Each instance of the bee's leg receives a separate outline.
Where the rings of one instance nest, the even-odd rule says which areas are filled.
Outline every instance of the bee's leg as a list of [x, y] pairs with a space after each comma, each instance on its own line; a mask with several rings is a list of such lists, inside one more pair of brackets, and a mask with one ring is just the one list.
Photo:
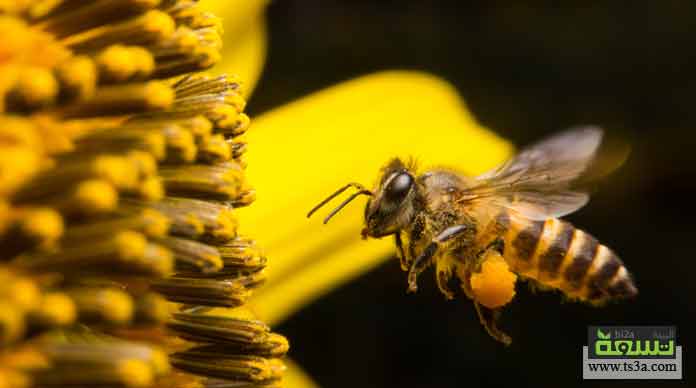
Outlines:
[[430, 263], [433, 258], [436, 254], [441, 244], [459, 235], [468, 228], [464, 225], [456, 225], [447, 228], [436, 236], [426, 247], [423, 251], [411, 264], [408, 276], [409, 292], [417, 292], [417, 277]]
[[472, 273], [470, 269], [463, 265], [458, 267], [457, 272], [457, 276], [459, 277], [460, 281], [461, 288], [465, 295], [470, 299], [475, 299], [471, 285], [470, 281]]
[[450, 300], [454, 298], [455, 292], [450, 288], [449, 284], [453, 274], [454, 269], [457, 265], [453, 259], [450, 255], [444, 255], [436, 260], [436, 281], [439, 289], [446, 299]]
[[398, 256], [400, 261], [401, 269], [404, 271], [408, 271], [409, 268], [408, 263], [408, 259], [406, 255], [403, 247], [403, 243], [401, 237], [400, 232], [397, 232], [394, 234], [395, 238], [395, 244], [397, 248], [398, 252]]
[[[425, 224], [424, 217], [420, 215], [417, 215], [409, 234], [408, 243], [408, 259], [413, 260], [416, 256], [415, 252], [417, 244], [421, 240], [423, 233], [425, 229]], [[407, 267], [411, 268], [410, 267], [410, 263], [407, 263]]]
[[411, 264], [408, 275], [408, 292], [413, 293], [417, 292], [417, 278], [420, 273], [430, 264], [432, 259], [437, 251], [439, 246], [439, 242], [432, 241], [416, 259]]
[[501, 331], [497, 326], [497, 323], [501, 313], [501, 309], [490, 309], [474, 301], [475, 306], [481, 323], [489, 334], [495, 339], [501, 342], [506, 346], [510, 345], [512, 341], [510, 336]]

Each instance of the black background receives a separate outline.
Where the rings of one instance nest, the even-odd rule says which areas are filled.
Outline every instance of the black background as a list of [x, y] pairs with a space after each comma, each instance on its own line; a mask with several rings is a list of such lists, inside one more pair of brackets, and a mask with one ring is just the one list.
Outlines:
[[[313, 91], [366, 73], [393, 68], [423, 70], [439, 75], [454, 84], [482, 123], [520, 145], [557, 130], [578, 123], [596, 123], [629, 139], [633, 147], [629, 161], [603, 184], [588, 207], [568, 218], [579, 227], [591, 232], [620, 254], [636, 278], [641, 293], [636, 301], [597, 309], [580, 304], [566, 303], [556, 293], [533, 293], [524, 285], [518, 286], [518, 296], [503, 315], [502, 327], [513, 337], [512, 347], [504, 348], [482, 331], [471, 303], [463, 298], [446, 302], [437, 291], [430, 273], [424, 274], [417, 295], [405, 295], [406, 279], [394, 259], [307, 307], [277, 329], [292, 339], [291, 355], [324, 387], [459, 387], [510, 386], [551, 387], [595, 384], [581, 381], [581, 345], [586, 342], [586, 326], [591, 324], [678, 325], [680, 342], [686, 346], [693, 337], [696, 246], [695, 210], [696, 130], [696, 2], [658, 1], [646, 3], [619, 1], [599, 5], [533, 6], [483, 2], [466, 6], [458, 2], [302, 0], [273, 2], [268, 11], [270, 46], [266, 70], [250, 105], [251, 113], [259, 113]], [[675, 385], [675, 382], [612, 382], [613, 386]], [[686, 371], [692, 357], [685, 348]]]

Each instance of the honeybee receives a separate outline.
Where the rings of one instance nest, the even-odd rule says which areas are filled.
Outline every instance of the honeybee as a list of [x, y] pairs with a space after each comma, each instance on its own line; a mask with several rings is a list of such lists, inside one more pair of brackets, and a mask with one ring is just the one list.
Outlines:
[[636, 296], [637, 289], [631, 276], [621, 260], [608, 248], [591, 235], [558, 218], [578, 210], [588, 202], [589, 194], [576, 184], [595, 158], [603, 136], [602, 130], [595, 127], [577, 127], [559, 133], [523, 149], [506, 163], [477, 177], [468, 177], [448, 169], [433, 169], [418, 175], [414, 165], [395, 158], [382, 169], [380, 179], [373, 191], [357, 183], [349, 183], [325, 199], [309, 212], [308, 217], [347, 189], [356, 188], [355, 192], [327, 215], [324, 224], [349, 203], [362, 194], [369, 197], [364, 214], [363, 238], [381, 238], [393, 234], [402, 269], [408, 272], [408, 292], [416, 292], [418, 275], [431, 264], [435, 265], [435, 279], [440, 290], [449, 300], [455, 296], [450, 280], [456, 275], [466, 296], [472, 299], [481, 322], [492, 337], [506, 344], [512, 341], [497, 325], [502, 306], [485, 306], [475, 297], [471, 284], [472, 277], [490, 257], [502, 257], [510, 270], [523, 278], [548, 288], [558, 289], [571, 298], [596, 304]]

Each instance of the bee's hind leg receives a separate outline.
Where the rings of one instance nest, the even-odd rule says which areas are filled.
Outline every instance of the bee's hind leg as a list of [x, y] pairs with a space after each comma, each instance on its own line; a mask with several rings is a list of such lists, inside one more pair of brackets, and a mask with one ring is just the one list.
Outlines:
[[474, 301], [477, 313], [481, 323], [489, 334], [495, 339], [501, 342], [506, 346], [510, 345], [512, 341], [510, 336], [505, 333], [498, 328], [497, 323], [501, 314], [501, 309], [490, 309]]

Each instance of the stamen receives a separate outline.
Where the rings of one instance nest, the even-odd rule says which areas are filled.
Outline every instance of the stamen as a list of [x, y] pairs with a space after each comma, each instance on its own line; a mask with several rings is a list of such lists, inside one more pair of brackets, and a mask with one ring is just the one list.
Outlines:
[[187, 130], [175, 125], [171, 125], [166, 127], [164, 131], [167, 144], [167, 157], [164, 162], [172, 164], [189, 163], [195, 160], [197, 153], [197, 148], [194, 139], [193, 134]]
[[96, 288], [80, 287], [68, 291], [68, 295], [74, 301], [77, 308], [80, 321], [95, 323], [101, 323], [109, 325], [124, 325], [130, 323], [133, 317], [134, 307], [131, 297], [126, 293], [117, 289], [109, 288]]
[[151, 370], [147, 364], [143, 362], [135, 360], [126, 360], [115, 363], [110, 363], [100, 364], [86, 363], [81, 365], [70, 364], [66, 365], [62, 364], [46, 370], [38, 370], [31, 373], [31, 378], [36, 386], [47, 387], [86, 386], [112, 386], [135, 387], [146, 387], [152, 384], [154, 378]]
[[64, 293], [58, 292], [50, 292], [42, 295], [40, 303], [36, 308], [32, 309], [27, 312], [27, 322], [31, 332], [36, 332], [63, 327], [73, 324], [77, 316], [77, 309], [72, 299]]
[[75, 56], [61, 63], [55, 70], [55, 75], [60, 87], [59, 99], [64, 101], [73, 100], [80, 100], [88, 98], [94, 94], [97, 80], [97, 69], [95, 63], [89, 58], [85, 56]]
[[80, 154], [98, 154], [107, 152], [122, 153], [134, 150], [140, 150], [149, 153], [158, 160], [164, 159], [166, 152], [166, 146], [165, 133], [161, 130], [152, 129], [152, 130], [134, 128], [129, 126], [121, 128], [113, 128], [93, 131], [85, 136], [76, 141], [76, 152]]
[[218, 134], [212, 136], [198, 144], [199, 150], [197, 160], [202, 163], [213, 164], [224, 162], [232, 158], [232, 151], [230, 145], [222, 135]]
[[166, 353], [156, 347], [132, 342], [129, 342], [87, 331], [75, 335], [68, 333], [63, 341], [43, 341], [40, 345], [41, 351], [49, 357], [52, 362], [59, 364], [107, 364], [125, 360], [136, 360], [146, 364], [156, 377], [167, 373], [171, 370]]
[[70, 275], [75, 277], [85, 274], [111, 273], [116, 274], [139, 274], [145, 276], [162, 276], [168, 274], [173, 267], [173, 260], [172, 255], [168, 250], [147, 241], [142, 234], [131, 231], [121, 231], [114, 235], [99, 236], [93, 240], [68, 240], [61, 250], [50, 254], [28, 255], [19, 258], [14, 262], [22, 268], [40, 273], [54, 271], [65, 271], [70, 268]]
[[175, 265], [177, 272], [187, 272], [185, 271], [208, 273], [218, 271], [224, 266], [216, 248], [196, 241], [172, 237], [166, 237], [168, 238], [158, 239], [157, 242], [172, 251], [175, 261]]
[[98, 67], [100, 84], [109, 83], [120, 82], [133, 79], [137, 77], [143, 78], [149, 75], [154, 69], [154, 59], [148, 51], [140, 47], [128, 46], [117, 44], [108, 47], [96, 55], [95, 60]]
[[268, 333], [263, 336], [263, 340], [258, 342], [230, 342], [223, 345], [211, 345], [201, 346], [189, 349], [184, 352], [187, 356], [194, 358], [207, 359], [217, 359], [224, 358], [230, 354], [247, 354], [265, 357], [282, 357], [289, 349], [289, 345], [287, 339], [281, 335], [274, 333]]
[[31, 208], [29, 209], [20, 209], [14, 212], [10, 224], [0, 237], [0, 245], [4, 247], [0, 254], [0, 258], [7, 259], [13, 257], [22, 252], [37, 248], [45, 249], [54, 248], [57, 240], [62, 235], [64, 228], [62, 217], [55, 210], [46, 208]]
[[176, 195], [205, 199], [234, 200], [241, 193], [243, 177], [242, 167], [237, 163], [233, 161], [228, 161], [214, 165], [188, 165], [173, 167], [166, 166], [160, 169], [160, 173], [167, 192]]
[[266, 259], [262, 254], [260, 250], [256, 245], [255, 241], [239, 237], [218, 248], [218, 250], [224, 263], [224, 267], [223, 271], [231, 270], [242, 271], [254, 271], [262, 269], [266, 263]]
[[213, 28], [217, 33], [222, 33], [222, 22], [218, 17], [211, 13], [203, 11], [198, 7], [195, 2], [190, 2], [182, 1], [179, 6], [168, 11], [175, 19], [176, 23], [186, 25], [192, 28]]
[[135, 117], [129, 120], [123, 127], [127, 128], [131, 127], [148, 128], [154, 127], [157, 128], [161, 128], [174, 125], [189, 131], [193, 134], [196, 141], [198, 143], [208, 138], [212, 132], [212, 125], [209, 120], [202, 116], [193, 116], [195, 117], [184, 118], [177, 120], [165, 117], [159, 118], [149, 118], [145, 117], [141, 118]]
[[155, 158], [149, 153], [137, 150], [131, 150], [124, 155], [129, 159], [129, 161], [137, 171], [138, 178], [142, 180], [143, 179], [157, 176], [157, 162]]
[[235, 208], [247, 206], [254, 202], [256, 198], [256, 192], [253, 188], [245, 187], [240, 190], [239, 195], [235, 198], [229, 202]]
[[152, 202], [157, 201], [164, 197], [164, 188], [161, 180], [157, 177], [148, 177], [143, 181], [136, 191], [131, 193], [144, 200], [145, 201]]
[[177, 100], [186, 97], [211, 94], [223, 94], [232, 91], [239, 91], [240, 85], [240, 81], [236, 78], [225, 75], [215, 77], [211, 77], [201, 74], [194, 74], [184, 78], [174, 85]]
[[133, 209], [132, 213], [121, 214], [102, 218], [95, 221], [75, 225], [71, 225], [63, 236], [62, 243], [67, 246], [79, 244], [108, 236], [113, 236], [122, 231], [128, 230], [142, 233], [150, 237], [164, 237], [167, 233], [170, 227], [170, 221], [166, 216], [155, 210], [147, 208], [141, 209]]
[[39, 19], [36, 27], [52, 33], [57, 37], [64, 37], [84, 31], [100, 25], [116, 22], [157, 6], [160, 0], [98, 0], [94, 2], [68, 1], [64, 2], [62, 7], [58, 7]]
[[78, 35], [74, 35], [67, 38], [64, 43], [76, 52], [86, 52], [100, 49], [113, 44], [121, 43], [125, 43], [133, 45], [146, 45], [154, 43], [167, 38], [173, 34], [175, 29], [175, 22], [167, 13], [157, 10], [150, 10], [138, 16], [119, 23], [102, 26]]
[[232, 151], [232, 157], [235, 159], [240, 159], [242, 155], [246, 152], [247, 148], [247, 143], [244, 141], [233, 139], [235, 140], [228, 140], [228, 144], [229, 144]]
[[44, 193], [46, 195], [39, 197], [30, 197], [29, 192], [23, 192], [26, 196], [15, 195], [14, 201], [18, 204], [32, 204], [38, 206], [49, 206], [54, 208], [61, 212], [63, 216], [72, 217], [88, 215], [92, 215], [114, 210], [118, 201], [118, 194], [114, 186], [107, 181], [99, 179], [87, 179], [76, 184], [73, 189], [66, 192]]
[[23, 309], [13, 304], [4, 301], [0, 301], [0, 345], [5, 346], [13, 343], [22, 338], [25, 332], [26, 328]]
[[170, 356], [171, 363], [176, 367], [193, 373], [226, 379], [237, 380], [260, 383], [264, 384], [272, 382], [280, 378], [280, 373], [283, 368], [279, 368], [277, 363], [265, 358], [254, 356], [245, 356], [241, 355], [229, 356], [223, 359], [214, 359], [200, 358], [184, 353], [177, 353]]
[[58, 168], [51, 169], [37, 176], [28, 184], [17, 193], [17, 197], [26, 200], [45, 197], [57, 193], [62, 192], [79, 182], [89, 179], [99, 179], [109, 183], [119, 189], [134, 189], [138, 184], [138, 172], [131, 160], [123, 156], [103, 155], [94, 157], [79, 159], [64, 160]]
[[134, 323], [138, 325], [160, 325], [166, 323], [171, 316], [169, 304], [165, 298], [156, 293], [146, 293], [146, 294], [138, 297], [135, 301], [135, 310]]
[[174, 98], [174, 93], [166, 84], [153, 81], [151, 82], [106, 86], [98, 88], [94, 95], [91, 99], [69, 105], [57, 112], [65, 118], [89, 117], [115, 115], [165, 109], [170, 106]]
[[160, 211], [172, 220], [172, 226], [171, 233], [177, 235], [208, 242], [222, 242], [230, 240], [236, 236], [237, 226], [237, 221], [232, 209], [228, 206], [212, 202], [184, 198], [168, 197], [151, 206]]
[[7, 111], [25, 112], [49, 106], [54, 102], [58, 94], [59, 83], [48, 69], [37, 67], [29, 67], [20, 70], [17, 74], [17, 78], [7, 94], [5, 103]]
[[250, 295], [250, 291], [241, 283], [231, 280], [204, 279], [175, 276], [163, 279], [156, 280], [151, 283], [152, 289], [162, 294], [170, 301], [194, 305], [212, 306], [235, 307], [242, 305]]
[[[29, 147], [19, 146], [9, 146], [7, 147], [0, 147], [0, 151], [3, 157], [0, 172], [0, 194], [6, 197], [14, 192], [28, 181], [41, 169], [42, 165], [41, 161], [37, 153]], [[8, 166], [23, 166], [23, 168], [11, 168]], [[10, 127], [21, 130], [23, 127]], [[0, 125], [5, 124], [0, 121]]]
[[0, 300], [17, 307], [22, 310], [27, 310], [36, 308], [40, 304], [41, 298], [41, 293], [36, 283], [32, 280], [5, 269], [0, 270]]
[[181, 55], [166, 58], [155, 57], [156, 61], [156, 68], [153, 74], [153, 78], [166, 78], [187, 72], [195, 72], [204, 70], [209, 68], [220, 60], [219, 48], [214, 46], [208, 46], [198, 45], [191, 52]]
[[173, 314], [173, 319], [169, 322], [168, 327], [175, 331], [183, 338], [194, 342], [205, 343], [235, 344], [240, 343], [263, 343], [271, 329], [261, 321], [227, 317], [223, 316], [208, 315], [182, 312]]
[[198, 43], [199, 39], [195, 31], [185, 26], [178, 26], [174, 32], [166, 39], [161, 40], [145, 47], [156, 58], [160, 58], [160, 60], [166, 58], [184, 54], [193, 50]]

